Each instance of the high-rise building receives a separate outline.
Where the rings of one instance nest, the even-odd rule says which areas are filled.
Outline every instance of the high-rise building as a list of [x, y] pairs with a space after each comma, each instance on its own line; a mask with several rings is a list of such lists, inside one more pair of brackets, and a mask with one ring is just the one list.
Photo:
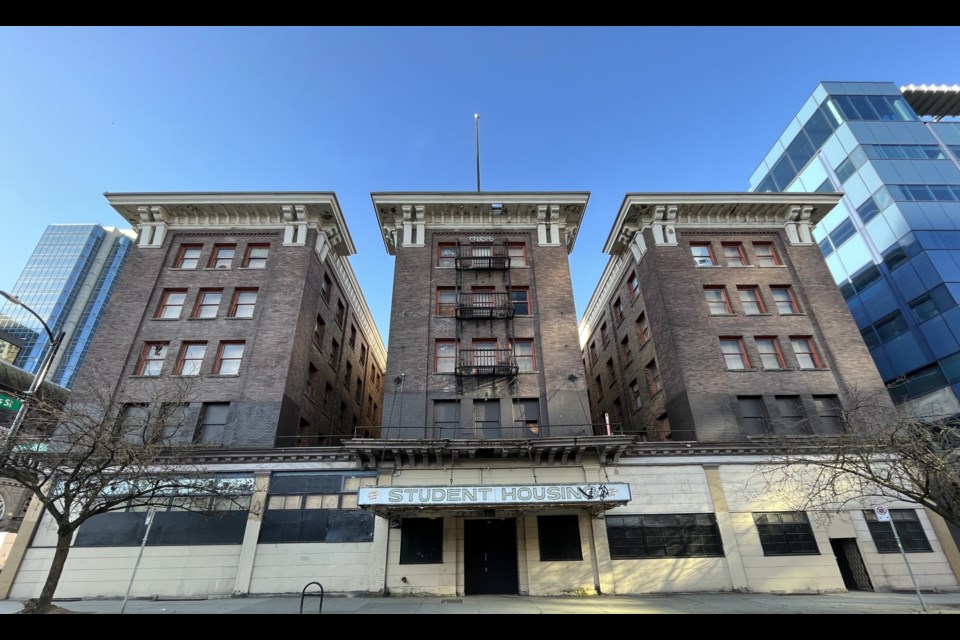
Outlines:
[[[55, 224], [47, 227], [11, 293], [42, 317], [55, 336], [61, 331], [65, 332], [65, 339], [52, 363], [47, 379], [66, 388], [72, 387], [92, 338], [97, 329], [121, 268], [132, 245], [133, 231], [90, 224]], [[4, 358], [30, 373], [37, 373], [51, 340], [37, 319], [21, 306], [6, 302], [0, 309], [0, 344]]]
[[909, 86], [900, 88], [889, 82], [822, 82], [802, 106], [750, 179], [750, 191], [764, 192], [836, 191], [844, 194], [839, 205], [815, 226], [813, 233], [880, 372], [895, 401], [919, 416], [947, 416], [960, 413], [960, 244], [960, 107], [960, 86]]

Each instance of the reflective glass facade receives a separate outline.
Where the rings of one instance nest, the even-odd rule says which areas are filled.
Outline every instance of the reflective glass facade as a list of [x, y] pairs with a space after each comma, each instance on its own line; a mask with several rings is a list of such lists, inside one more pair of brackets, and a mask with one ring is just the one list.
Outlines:
[[[46, 229], [11, 293], [43, 318], [54, 334], [65, 330], [66, 337], [47, 379], [67, 388], [71, 386], [85, 354], [89, 341], [96, 329], [121, 268], [132, 245], [132, 233], [90, 224], [56, 224]], [[50, 340], [41, 325], [25, 308], [6, 302], [0, 310], [0, 330], [22, 343], [14, 361], [14, 365], [36, 374]]]
[[750, 179], [750, 191], [843, 191], [841, 203], [813, 229], [815, 238], [884, 379], [896, 401], [903, 403], [950, 387], [954, 409], [960, 411], [956, 398], [960, 396], [960, 161], [960, 123], [955, 119], [936, 122], [918, 117], [893, 83], [821, 82]]

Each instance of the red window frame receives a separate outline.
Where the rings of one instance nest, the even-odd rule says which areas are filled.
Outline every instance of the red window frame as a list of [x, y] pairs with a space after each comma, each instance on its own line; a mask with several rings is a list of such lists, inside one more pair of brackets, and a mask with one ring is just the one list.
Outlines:
[[[721, 336], [719, 339], [722, 353], [727, 370], [737, 371], [750, 369], [750, 363], [742, 337], [738, 336]], [[736, 367], [730, 367], [728, 357], [736, 356], [739, 356], [742, 366]], [[737, 350], [736, 354], [725, 350], [725, 347], [736, 346]]]
[[[436, 316], [451, 317], [456, 314], [457, 302], [457, 289], [454, 287], [437, 287], [436, 292]], [[452, 294], [452, 301], [442, 302], [442, 294]]]
[[[727, 266], [745, 266], [750, 265], [742, 243], [740, 242], [722, 242], [721, 246]], [[737, 252], [734, 257], [727, 249], [733, 249]], [[737, 259], [738, 263], [736, 264], [731, 264], [731, 258]]]
[[351, 382], [353, 375], [353, 367], [352, 363], [348, 361], [346, 364], [346, 366], [343, 380], [345, 388], [349, 390]]
[[321, 286], [321, 296], [325, 301], [329, 301], [329, 298], [332, 291], [333, 285], [332, 281], [328, 274], [324, 272], [323, 280]]
[[[171, 319], [179, 319], [182, 314], [183, 308], [185, 304], [188, 289], [164, 289], [154, 318]], [[183, 300], [178, 304], [171, 304], [169, 300], [170, 296], [176, 294], [183, 294]], [[168, 308], [174, 308], [175, 306], [179, 309], [175, 317], [165, 317], [165, 311]]]
[[[795, 315], [800, 313], [800, 309], [793, 294], [791, 285], [771, 285], [770, 288], [772, 297], [778, 314], [783, 315]], [[787, 300], [777, 300], [777, 293], [782, 291], [786, 292]], [[784, 312], [779, 305], [785, 303], [789, 304], [790, 311]]]
[[[435, 339], [434, 368], [434, 373], [455, 373], [456, 369], [457, 355], [456, 340], [452, 339]], [[452, 355], [447, 355], [441, 356], [441, 346], [453, 346]], [[441, 361], [443, 361], [450, 370], [441, 369]], [[445, 362], [450, 361], [448, 366]]]
[[627, 281], [627, 285], [630, 295], [631, 302], [635, 300], [639, 297], [640, 293], [639, 279], [636, 274], [636, 272], [632, 272]]
[[589, 350], [591, 365], [597, 362], [598, 356], [595, 342], [591, 342], [589, 346]]
[[[206, 341], [191, 341], [181, 343], [180, 351], [178, 355], [177, 362], [175, 368], [175, 374], [182, 376], [199, 376], [203, 360], [205, 356], [207, 343]], [[187, 361], [200, 361], [197, 366], [196, 373], [183, 374], [184, 365]], [[187, 358], [188, 351], [192, 347], [203, 347], [202, 351], [198, 357]]]
[[600, 335], [603, 349], [608, 345], [610, 340], [606, 322], [604, 321], [600, 327]]
[[329, 360], [332, 365], [335, 366], [340, 354], [340, 345], [336, 339], [334, 338], [331, 343], [330, 360]]
[[[219, 345], [214, 367], [213, 372], [214, 375], [238, 375], [245, 349], [245, 341], [222, 341]], [[228, 347], [241, 346], [240, 356], [225, 358], [224, 353]], [[224, 362], [233, 362], [237, 361], [237, 372], [227, 373], [223, 373], [223, 366]]]
[[337, 304], [337, 310], [336, 314], [335, 319], [338, 325], [342, 327], [345, 320], [346, 307], [343, 303], [342, 300], [338, 299]]
[[[162, 374], [163, 367], [167, 353], [169, 342], [162, 342], [156, 341], [154, 342], [145, 342], [136, 366], [134, 374], [139, 376], [158, 377]], [[159, 368], [155, 374], [144, 374], [148, 367], [148, 363], [159, 362]], [[162, 354], [157, 356], [156, 349], [162, 350]], [[149, 357], [152, 349], [154, 357]]]
[[[755, 339], [756, 344], [761, 366], [764, 370], [777, 370], [786, 368], [785, 362], [778, 338], [775, 336], [757, 336]], [[777, 362], [777, 367], [767, 367], [764, 362], [764, 355], [773, 355]], [[772, 351], [765, 348], [764, 343], [770, 342], [773, 347]]]
[[[732, 315], [733, 313], [732, 307], [727, 292], [726, 287], [722, 285], [709, 285], [703, 287], [708, 309], [710, 315]], [[713, 305], [721, 303], [723, 303], [725, 311], [722, 313], [714, 313]], [[722, 299], [720, 300], [712, 300], [708, 297], [709, 292], [716, 292], [720, 292]]]
[[348, 343], [351, 348], [355, 348], [357, 339], [358, 331], [355, 324], [351, 323], [350, 328], [350, 334], [349, 338]]
[[[691, 242], [690, 245], [691, 255], [693, 258], [696, 267], [704, 267], [717, 266], [718, 264], [715, 254], [714, 254], [711, 242]], [[701, 249], [706, 247], [707, 251], [707, 256], [698, 255], [694, 253], [694, 249]], [[710, 264], [701, 264], [697, 261], [705, 258], [710, 260]]]
[[624, 318], [624, 307], [622, 299], [619, 295], [614, 302], [612, 307], [613, 311], [614, 320], [618, 325]]
[[[212, 289], [200, 289], [192, 313], [191, 317], [195, 319], [202, 318], [216, 318], [222, 301], [223, 288], [214, 288]], [[206, 301], [206, 295], [216, 294], [218, 296], [215, 304]], [[213, 308], [213, 315], [207, 316], [202, 315], [204, 309]]]
[[[242, 268], [255, 269], [265, 269], [270, 247], [270, 243], [254, 243], [246, 246], [242, 263]], [[254, 256], [253, 253], [260, 250], [264, 250], [263, 256]], [[251, 266], [253, 264], [258, 266]]]
[[[753, 242], [754, 252], [757, 258], [756, 264], [761, 267], [776, 266], [782, 265], [781, 259], [773, 242]], [[769, 251], [765, 253], [761, 253], [761, 249]], [[769, 261], [771, 264], [764, 264]]]
[[[524, 267], [528, 266], [526, 247], [526, 243], [522, 242], [507, 242], [507, 254], [510, 259], [510, 267]], [[520, 256], [515, 255], [515, 251], [518, 247], [520, 250]], [[514, 262], [519, 259], [520, 262]]]
[[[514, 339], [512, 347], [512, 351], [520, 372], [533, 372], [537, 371], [536, 364], [536, 357], [533, 339]], [[520, 345], [529, 346], [529, 355], [525, 354], [519, 354], [516, 347]], [[522, 367], [520, 362], [525, 362], [529, 359], [529, 369]]]
[[[437, 244], [436, 265], [439, 268], [454, 268], [456, 263], [457, 243], [453, 242], [440, 242]], [[444, 250], [448, 250], [453, 249], [453, 256], [442, 256]]]
[[[510, 289], [510, 301], [514, 308], [514, 312], [516, 315], [527, 316], [532, 316], [532, 309], [528, 287], [517, 287]], [[526, 305], [526, 313], [518, 313], [516, 309], [518, 303]], [[523, 294], [524, 301], [520, 302], [512, 298], [516, 294]]]
[[316, 320], [313, 335], [313, 342], [317, 347], [322, 347], [323, 341], [325, 334], [326, 325], [321, 315], [318, 314]]
[[650, 329], [649, 324], [643, 312], [638, 316], [637, 323], [639, 329], [638, 333], [641, 347], [647, 343], [650, 339]]
[[[181, 244], [178, 250], [174, 263], [174, 268], [189, 270], [195, 270], [199, 265], [199, 261], [203, 246], [202, 244]], [[196, 249], [197, 253], [196, 257], [186, 258], [186, 252]], [[186, 259], [193, 261], [193, 266], [183, 266]]]
[[625, 336], [620, 342], [622, 352], [624, 356], [624, 365], [631, 363], [633, 358], [632, 349], [630, 345], [629, 336]]
[[[764, 301], [760, 292], [759, 286], [751, 285], [746, 286], [737, 286], [738, 293], [738, 297], [744, 310], [744, 315], [761, 315], [767, 313]], [[749, 313], [747, 310], [746, 303], [752, 303], [756, 302], [758, 309], [758, 313]], [[756, 300], [749, 300], [745, 301], [741, 293], [751, 291], [755, 294]]]
[[662, 389], [662, 380], [658, 365], [658, 364], [654, 358], [646, 367], [646, 372], [648, 387], [652, 395], [659, 393]]
[[[234, 292], [229, 311], [229, 317], [234, 318], [252, 318], [255, 310], [258, 299], [258, 288], [237, 288]], [[249, 316], [238, 316], [237, 312], [240, 307], [251, 307], [251, 311]], [[254, 294], [253, 302], [240, 302], [240, 298], [241, 294], [250, 294]]]
[[[208, 264], [208, 268], [221, 269], [228, 269], [232, 268], [232, 264], [236, 254], [236, 244], [215, 244]], [[229, 258], [221, 255], [229, 252]]]
[[[816, 349], [812, 336], [790, 336], [791, 345], [798, 360], [798, 365], [800, 369], [820, 369], [824, 368], [823, 363]], [[815, 366], [806, 368], [801, 362], [800, 355], [807, 355]], [[802, 344], [808, 350], [797, 350], [798, 343]]]
[[633, 410], [639, 410], [642, 406], [642, 398], [639, 383], [637, 379], [633, 379], [628, 385], [630, 390], [631, 402]]

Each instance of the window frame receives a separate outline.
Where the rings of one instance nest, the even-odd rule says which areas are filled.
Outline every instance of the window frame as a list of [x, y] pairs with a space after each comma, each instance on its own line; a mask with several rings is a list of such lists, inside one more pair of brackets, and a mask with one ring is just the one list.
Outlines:
[[582, 537], [580, 531], [579, 515], [561, 514], [563, 515], [537, 515], [539, 559], [542, 562], [558, 562], [583, 561], [582, 544]]
[[[508, 296], [515, 315], [524, 317], [533, 315], [529, 287], [523, 286], [525, 287], [511, 287]], [[524, 305], [526, 308], [526, 313], [522, 313], [517, 310], [517, 304]], [[515, 294], [523, 294], [523, 301], [519, 301], [512, 299]]]
[[[456, 373], [457, 358], [458, 354], [457, 341], [454, 339], [435, 339], [434, 362], [433, 373], [446, 374], [451, 374]], [[441, 345], [450, 346], [454, 347], [452, 355], [440, 357]], [[445, 361], [450, 360], [449, 370], [442, 370], [440, 367], [441, 360]]]
[[631, 302], [636, 300], [640, 295], [641, 291], [638, 277], [636, 271], [632, 271], [626, 282], [630, 297]]
[[[174, 371], [175, 375], [186, 377], [195, 377], [201, 375], [203, 361], [206, 355], [207, 341], [185, 341], [181, 343]], [[184, 373], [184, 364], [188, 361], [198, 361], [195, 373]], [[191, 347], [203, 347], [199, 358], [187, 358], [187, 353]]]
[[[232, 265], [236, 255], [236, 243], [220, 243], [214, 245], [208, 263], [208, 268], [212, 269], [223, 270], [232, 269]], [[220, 266], [219, 263], [228, 259], [220, 257], [221, 252], [231, 251], [229, 261], [225, 266]]]
[[[930, 553], [934, 551], [916, 509], [889, 509], [891, 520], [882, 522], [878, 521], [874, 510], [863, 510], [862, 512], [878, 554], [890, 554], [899, 553], [900, 549], [894, 536], [895, 531], [905, 553]], [[908, 514], [913, 515], [912, 519], [901, 517]], [[922, 544], [919, 537], [918, 533], [922, 538]]]
[[[737, 285], [738, 296], [744, 315], [764, 315], [768, 313], [758, 285]], [[755, 294], [757, 300], [743, 300], [743, 292], [751, 292]], [[753, 313], [747, 311], [747, 304], [756, 304], [759, 312]]]
[[[179, 245], [177, 254], [174, 261], [173, 268], [185, 270], [195, 270], [199, 267], [200, 259], [204, 244], [188, 243]], [[186, 251], [197, 249], [197, 254], [196, 258], [186, 258]], [[188, 267], [183, 266], [184, 260], [192, 260], [196, 262], [192, 266]]]
[[[241, 264], [241, 268], [252, 269], [266, 269], [269, 252], [271, 247], [270, 243], [253, 243], [246, 246]], [[267, 251], [263, 257], [253, 256], [253, 252], [264, 248]], [[251, 261], [256, 261], [258, 265], [262, 260], [262, 266], [251, 266]]]
[[322, 299], [328, 302], [333, 289], [333, 282], [328, 273], [325, 272], [322, 279], [320, 293]]
[[[755, 264], [760, 267], [782, 266], [783, 262], [776, 247], [774, 242], [770, 241], [752, 242], [756, 260]], [[760, 247], [769, 248], [769, 255], [760, 252]], [[764, 264], [768, 260], [773, 264]]]
[[[457, 243], [455, 242], [437, 242], [435, 268], [455, 268], [458, 254]], [[453, 256], [443, 256], [444, 249], [453, 249]]]
[[[528, 373], [537, 372], [537, 362], [534, 342], [534, 338], [515, 338], [512, 342], [511, 349], [515, 361], [518, 367], [518, 373]], [[519, 345], [529, 345], [530, 355], [522, 354], [518, 354], [516, 348]], [[529, 359], [530, 365], [530, 369], [526, 369], [519, 364], [524, 360]]]
[[[230, 307], [228, 313], [228, 317], [232, 318], [249, 319], [253, 318], [255, 313], [259, 297], [259, 288], [251, 288], [236, 288], [233, 294]], [[240, 303], [240, 295], [245, 293], [254, 293], [254, 301], [251, 303]], [[236, 314], [240, 307], [251, 307], [251, 311], [249, 316], [241, 316]]]
[[[608, 515], [604, 518], [611, 560], [682, 558], [693, 557], [725, 557], [724, 546], [715, 513], [682, 513], [678, 514], [622, 514]], [[625, 532], [620, 535], [618, 530], [634, 529], [633, 536]], [[611, 527], [618, 534], [611, 540]], [[664, 521], [669, 518], [676, 519], [673, 523]], [[701, 552], [690, 551], [699, 547]]]
[[[805, 512], [785, 512], [752, 512], [754, 523], [763, 551], [764, 556], [821, 555], [816, 536], [810, 524], [809, 518]], [[794, 518], [802, 518], [802, 522], [782, 522], [783, 517], [788, 513]], [[812, 544], [814, 550], [793, 550], [794, 545]], [[776, 551], [772, 548], [774, 544], [781, 545], [786, 545], [787, 550]], [[777, 516], [777, 522], [766, 522], [771, 516]], [[771, 540], [772, 536], [776, 536], [782, 540]], [[802, 540], [799, 538], [808, 536], [809, 540]], [[762, 517], [765, 522], [760, 522], [758, 516]], [[783, 532], [775, 530], [782, 528]]]
[[[137, 361], [134, 371], [134, 375], [145, 377], [159, 377], [162, 375], [166, 357], [169, 349], [169, 341], [150, 341], [145, 342]], [[162, 348], [162, 353], [159, 357], [147, 358], [150, 349], [155, 349], [158, 347]], [[160, 362], [156, 373], [144, 373], [149, 370], [150, 363]]]
[[[203, 288], [199, 290], [191, 315], [191, 319], [214, 319], [218, 317], [219, 309], [223, 299], [223, 288]], [[215, 305], [206, 302], [205, 299], [208, 294], [216, 294], [219, 296]], [[213, 307], [213, 316], [208, 316], [202, 315], [204, 309]]]
[[[181, 319], [189, 289], [185, 288], [165, 288], [162, 292], [161, 297], [153, 319], [172, 320], [176, 320]], [[170, 295], [183, 294], [183, 300], [178, 304], [169, 304]], [[165, 309], [179, 307], [176, 317], [169, 317], [165, 316]]]
[[[820, 357], [812, 336], [788, 336], [798, 364], [798, 368], [802, 370], [816, 370], [825, 369], [823, 361]], [[810, 367], [804, 366], [801, 357], [803, 355], [809, 356], [811, 361], [814, 366]], [[810, 351], [797, 351], [797, 342], [802, 342], [806, 344]]]
[[[721, 248], [724, 255], [725, 262], [727, 267], [736, 267], [751, 266], [742, 242], [721, 242]], [[737, 254], [736, 258], [740, 261], [738, 264], [731, 263], [731, 257], [728, 253], [727, 249], [735, 249]]]
[[[231, 340], [229, 341], [220, 341], [218, 348], [217, 355], [212, 374], [220, 376], [236, 376], [240, 375], [240, 368], [242, 364], [246, 346], [245, 341], [237, 340]], [[224, 358], [223, 355], [227, 347], [238, 346], [242, 347], [239, 357]], [[224, 361], [229, 362], [237, 361], [237, 372], [223, 373], [223, 365]]]
[[[745, 371], [751, 369], [751, 365], [742, 336], [719, 336], [719, 342], [723, 358], [725, 363], [725, 367], [727, 371]], [[733, 368], [729, 366], [728, 358], [735, 355], [731, 352], [729, 353], [723, 349], [725, 343], [729, 344], [734, 342], [737, 347], [742, 366]]]
[[[526, 246], [526, 242], [507, 242], [507, 255], [510, 260], [510, 267], [524, 268], [529, 266], [529, 263]], [[521, 255], [522, 264], [515, 264], [514, 261], [516, 258], [510, 250], [515, 249], [519, 247], [521, 249], [522, 257]]]
[[[712, 242], [707, 241], [705, 242], [690, 242], [690, 251], [693, 258], [695, 267], [699, 268], [708, 267], [715, 267], [719, 265], [712, 247]], [[700, 249], [707, 248], [707, 256], [698, 256], [694, 251], [695, 248]], [[700, 261], [704, 259], [709, 260], [709, 264], [701, 264]]]
[[[786, 366], [779, 340], [777, 336], [757, 336], [754, 338], [757, 349], [761, 370], [785, 370]], [[767, 367], [763, 357], [766, 355], [774, 355], [778, 365], [777, 367]], [[773, 351], [764, 351], [760, 344], [765, 342], [770, 342], [773, 346]]]
[[647, 378], [648, 388], [651, 393], [651, 397], [663, 390], [662, 375], [655, 357], [646, 365], [645, 369]]
[[645, 316], [645, 312], [642, 312], [638, 315], [637, 322], [639, 329], [638, 333], [640, 342], [640, 347], [642, 347], [648, 343], [651, 339], [650, 332], [651, 334], [649, 322]]
[[[791, 285], [770, 285], [771, 295], [776, 309], [779, 315], [797, 315], [802, 313], [797, 302]], [[787, 296], [788, 300], [777, 300], [777, 292], [785, 291]], [[789, 304], [791, 311], [785, 313], [781, 308], [780, 304]]]
[[[709, 315], [714, 316], [723, 316], [734, 315], [731, 303], [725, 285], [703, 285], [704, 294], [708, 308]], [[709, 292], [718, 292], [721, 294], [721, 300], [709, 300]], [[715, 313], [713, 306], [722, 303], [725, 309], [725, 313]]]
[[[439, 317], [455, 317], [458, 304], [458, 292], [456, 287], [438, 286], [436, 289], [436, 298], [435, 315]], [[452, 302], [442, 302], [443, 294], [452, 294]]]

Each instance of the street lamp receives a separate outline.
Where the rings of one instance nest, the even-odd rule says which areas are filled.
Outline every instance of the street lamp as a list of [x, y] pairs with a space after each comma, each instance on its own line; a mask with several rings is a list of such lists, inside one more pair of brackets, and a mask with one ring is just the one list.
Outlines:
[[23, 422], [28, 409], [28, 401], [34, 397], [44, 380], [52, 362], [66, 334], [62, 331], [55, 337], [45, 321], [34, 311], [15, 296], [4, 291], [0, 290], [0, 295], [14, 305], [22, 307], [36, 318], [44, 328], [50, 340], [50, 346], [41, 363], [40, 369], [35, 375], [30, 387], [24, 394], [22, 403], [4, 439], [3, 448], [4, 457], [9, 452], [16, 434]]

